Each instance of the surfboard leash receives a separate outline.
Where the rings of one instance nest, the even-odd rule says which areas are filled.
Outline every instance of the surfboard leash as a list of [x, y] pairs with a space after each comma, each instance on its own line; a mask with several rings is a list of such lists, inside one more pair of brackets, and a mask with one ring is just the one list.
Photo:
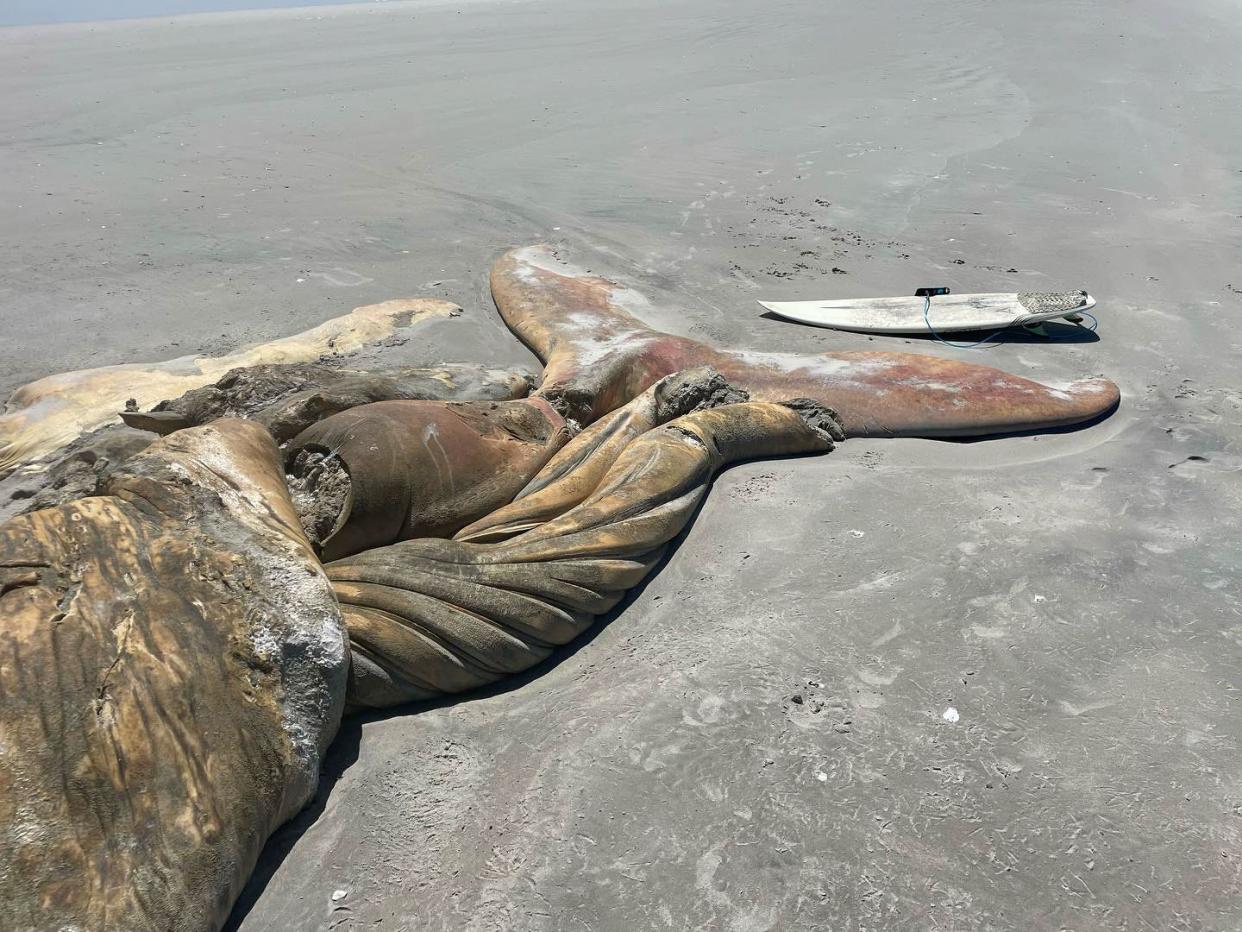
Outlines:
[[[937, 332], [930, 323], [929, 315], [931, 294], [923, 293], [924, 301], [923, 318], [928, 331], [937, 340], [943, 344], [954, 348], [967, 349], [972, 349], [980, 347], [988, 343], [1001, 334], [1003, 330], [998, 330], [981, 340], [976, 342], [967, 344], [953, 342], [946, 339]], [[942, 294], [948, 293], [948, 289], [921, 289], [915, 294], [919, 297], [919, 292], [930, 292], [935, 290]]]
[[[1006, 328], [998, 330], [981, 340], [971, 343], [958, 343], [946, 339], [936, 331], [930, 322], [929, 315], [931, 297], [949, 294], [949, 287], [923, 287], [916, 290], [915, 296], [920, 296], [924, 298], [923, 320], [928, 331], [936, 340], [947, 346], [962, 349], [974, 349], [989, 343], [1001, 334]], [[1066, 315], [1066, 319], [1089, 332], [1093, 333], [1098, 329], [1099, 321], [1095, 316], [1086, 310], [1074, 311], [1074, 316]], [[1080, 319], [1084, 317], [1089, 318], [1092, 324], [1088, 327], [1083, 327]]]
[[[1076, 312], [1076, 316], [1089, 318], [1091, 322], [1091, 327], [1083, 327], [1089, 332], [1096, 332], [1099, 322], [1095, 315], [1087, 311], [1084, 310]], [[1082, 327], [1082, 324], [1078, 322], [1074, 322], [1077, 326]]]

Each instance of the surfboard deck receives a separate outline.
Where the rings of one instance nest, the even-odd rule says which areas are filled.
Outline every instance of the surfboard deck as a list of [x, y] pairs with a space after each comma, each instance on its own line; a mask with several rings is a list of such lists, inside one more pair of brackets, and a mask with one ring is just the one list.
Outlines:
[[784, 318], [804, 324], [848, 331], [885, 334], [927, 333], [929, 323], [936, 332], [994, 330], [1034, 324], [1090, 310], [1096, 302], [1086, 291], [1057, 293], [1003, 293], [953, 294], [931, 297], [926, 321], [924, 317], [925, 298], [912, 296], [789, 302], [759, 302], [763, 307]]

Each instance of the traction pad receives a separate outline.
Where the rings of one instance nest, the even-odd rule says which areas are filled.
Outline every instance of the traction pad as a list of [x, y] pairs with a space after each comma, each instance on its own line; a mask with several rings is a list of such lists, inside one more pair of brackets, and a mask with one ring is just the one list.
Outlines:
[[1063, 293], [1019, 293], [1016, 297], [1024, 309], [1033, 314], [1042, 314], [1057, 311], [1069, 312], [1084, 306], [1087, 293], [1083, 291]]

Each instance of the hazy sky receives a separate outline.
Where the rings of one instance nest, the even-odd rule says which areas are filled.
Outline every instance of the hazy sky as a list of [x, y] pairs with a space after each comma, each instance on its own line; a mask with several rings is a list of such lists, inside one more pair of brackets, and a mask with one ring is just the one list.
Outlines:
[[0, 26], [173, 15], [189, 13], [264, 8], [326, 5], [335, 3], [364, 2], [368, 0], [0, 0]]

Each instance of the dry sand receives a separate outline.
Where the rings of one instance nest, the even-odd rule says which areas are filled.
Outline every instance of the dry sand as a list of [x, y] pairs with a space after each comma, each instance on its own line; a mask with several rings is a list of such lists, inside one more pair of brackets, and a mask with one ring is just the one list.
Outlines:
[[[485, 271], [504, 246], [550, 239], [652, 294], [667, 328], [757, 350], [888, 346], [967, 356], [1048, 382], [1105, 372], [1123, 386], [1122, 410], [1084, 432], [970, 443], [852, 441], [825, 458], [752, 463], [726, 472], [669, 564], [591, 639], [505, 692], [344, 727], [315, 807], [273, 840], [233, 919], [239, 929], [1226, 929], [1242, 927], [1242, 782], [1239, 765], [1241, 384], [1242, 244], [1242, 18], [1233, 0], [1023, 3], [1018, 0], [568, 3], [530, 2], [405, 3], [0, 32], [0, 240], [4, 246], [0, 391], [55, 370], [215, 350], [295, 332], [355, 306], [419, 292], [452, 298], [468, 311], [379, 356], [393, 362], [530, 362], [489, 305]], [[1100, 300], [1100, 341], [1016, 339], [973, 354], [918, 340], [875, 340], [765, 320], [753, 299], [894, 294], [932, 283], [972, 292], [1088, 287]]]

